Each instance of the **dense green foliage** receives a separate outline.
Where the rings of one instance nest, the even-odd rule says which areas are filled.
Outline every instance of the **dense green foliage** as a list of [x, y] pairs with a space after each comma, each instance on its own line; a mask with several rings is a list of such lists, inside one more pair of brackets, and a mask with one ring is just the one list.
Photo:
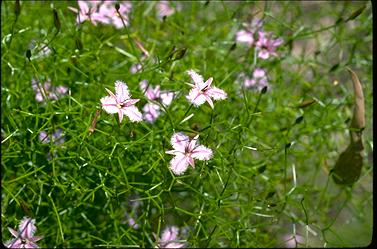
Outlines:
[[[21, 1], [19, 16], [14, 1], [1, 1], [1, 202], [2, 242], [12, 239], [7, 227], [15, 228], [24, 215], [36, 219], [37, 234], [45, 237], [37, 243], [42, 247], [95, 247], [116, 246], [153, 247], [163, 228], [173, 225], [187, 230], [181, 237], [191, 247], [283, 247], [288, 239], [296, 233], [302, 237], [300, 246], [364, 246], [370, 243], [372, 231], [372, 53], [372, 14], [370, 2], [228, 2], [224, 1], [172, 2], [180, 8], [162, 20], [156, 16], [156, 2], [132, 2], [128, 28], [119, 29], [102, 23], [94, 25], [87, 20], [78, 26], [75, 13], [67, 6], [77, 7], [77, 2]], [[154, 123], [131, 123], [127, 117], [119, 125], [118, 116], [101, 111], [93, 133], [88, 132], [97, 111], [101, 109], [100, 98], [107, 95], [106, 88], [113, 90], [115, 80], [127, 82], [133, 98], [142, 99], [136, 105], [140, 110], [147, 101], [138, 84], [144, 79], [166, 90], [175, 91], [176, 96], [172, 103]], [[329, 174], [340, 152], [346, 148], [349, 140], [348, 125], [352, 114], [354, 99], [350, 77], [346, 69], [347, 65], [357, 73], [363, 86], [366, 110], [366, 127], [364, 131], [364, 165], [360, 179], [352, 187], [336, 186]], [[170, 137], [179, 130], [191, 136], [200, 134], [199, 142], [214, 151], [213, 159], [206, 161], [197, 161], [195, 169], [189, 168], [182, 176], [175, 176], [169, 169], [170, 156], [164, 152], [171, 149]], [[257, 17], [264, 20], [264, 30], [285, 41], [277, 50], [277, 55], [263, 61], [257, 57], [254, 49], [237, 42], [235, 38], [243, 23]], [[192, 82], [186, 72], [192, 68], [206, 79], [213, 76], [215, 85], [228, 93], [228, 99], [215, 102], [214, 110], [206, 103], [198, 107], [191, 106], [186, 98]], [[51, 86], [67, 86], [69, 90], [61, 99], [36, 102], [31, 79], [51, 80]], [[267, 92], [242, 88], [238, 75], [243, 72], [249, 75], [258, 67], [266, 69], [269, 85]], [[59, 129], [64, 131], [64, 143], [42, 143], [38, 137], [41, 131], [52, 133]], [[140, 72], [132, 74], [129, 67], [141, 62], [144, 66]], [[51, 53], [44, 56], [36, 51], [48, 43]], [[129, 216], [135, 217], [138, 228], [133, 228], [126, 222]], [[143, 59], [137, 40], [149, 53], [149, 57]], [[140, 206], [132, 210], [131, 200], [139, 200]], [[299, 107], [303, 102], [311, 100], [309, 105]], [[193, 113], [193, 118], [180, 122]]]

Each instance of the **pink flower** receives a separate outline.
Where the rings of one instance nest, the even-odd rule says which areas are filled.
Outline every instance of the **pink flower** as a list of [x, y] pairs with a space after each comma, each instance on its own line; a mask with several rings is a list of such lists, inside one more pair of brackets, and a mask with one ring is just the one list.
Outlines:
[[17, 231], [13, 230], [14, 229], [7, 227], [10, 232], [15, 238], [4, 243], [5, 247], [10, 248], [39, 248], [39, 246], [34, 242], [36, 242], [43, 238], [42, 236], [34, 236], [35, 230], [36, 232], [35, 220], [27, 217], [24, 217], [21, 221]]
[[236, 33], [236, 41], [241, 43], [245, 43], [251, 47], [254, 42], [254, 40], [253, 33], [250, 32], [245, 30], [241, 30]]
[[161, 113], [161, 109], [159, 105], [151, 103], [148, 103], [144, 105], [143, 110], [143, 117], [147, 122], [152, 123], [158, 118]]
[[144, 80], [140, 82], [140, 87], [149, 101], [151, 103], [147, 103], [143, 108], [144, 113], [143, 115], [145, 120], [152, 123], [153, 122], [157, 119], [161, 112], [161, 108], [158, 104], [152, 103], [155, 101], [159, 102], [165, 106], [169, 106], [171, 103], [174, 97], [174, 93], [173, 92], [165, 91], [161, 91], [159, 85], [153, 88], [151, 85], [149, 85], [147, 80]]
[[211, 86], [213, 79], [211, 76], [206, 82], [204, 82], [203, 77], [192, 70], [188, 70], [187, 74], [188, 73], [194, 82], [195, 84], [191, 84], [189, 85], [193, 87], [190, 91], [188, 96], [185, 97], [190, 101], [190, 102], [196, 106], [200, 106], [201, 105], [205, 102], [207, 101], [211, 107], [212, 108], [214, 108], [213, 102], [212, 102], [211, 98], [215, 100], [223, 100], [227, 98], [227, 96], [226, 92], [216, 87]]
[[236, 41], [241, 43], [245, 43], [249, 46], [252, 46], [254, 42], [254, 35], [257, 30], [261, 29], [263, 23], [261, 20], [257, 19], [253, 19], [249, 24], [244, 25], [244, 29], [241, 30], [236, 33]]
[[166, 91], [161, 91], [160, 89], [160, 85], [157, 85], [154, 89], [153, 86], [149, 85], [147, 80], [144, 80], [140, 82], [140, 87], [143, 92], [148, 99], [148, 100], [155, 101], [159, 101], [166, 106], [169, 106], [171, 103], [174, 97], [174, 92]]
[[251, 88], [254, 87], [258, 89], [259, 90], [263, 89], [266, 86], [268, 86], [268, 83], [266, 74], [265, 70], [264, 70], [260, 68], [256, 68], [253, 73], [253, 79], [245, 78], [244, 82], [244, 86], [247, 88]]
[[272, 39], [272, 35], [273, 34], [260, 31], [258, 32], [259, 36], [258, 40], [256, 43], [256, 48], [258, 52], [258, 57], [262, 59], [267, 59], [271, 56], [277, 56], [276, 51], [275, 53], [276, 48], [282, 44], [283, 42], [282, 38], [276, 39]]
[[142, 65], [140, 64], [135, 64], [130, 67], [130, 72], [133, 74], [137, 73], [137, 72], [141, 71], [142, 67]]
[[[79, 10], [72, 7], [68, 7], [68, 8], [78, 14], [77, 19], [78, 24], [83, 22], [86, 20], [90, 20], [95, 26], [99, 22], [101, 23], [114, 25], [117, 28], [123, 28], [123, 23], [117, 12], [115, 8], [115, 1], [103, 1], [105, 2], [97, 1], [78, 1]], [[120, 6], [119, 11], [123, 18], [125, 25], [128, 25], [128, 14], [131, 9], [131, 4], [127, 2], [122, 2], [118, 5]]]
[[51, 85], [51, 81], [49, 80], [42, 84], [38, 83], [38, 81], [34, 79], [32, 79], [32, 87], [35, 92], [35, 98], [37, 102], [43, 102], [48, 98], [52, 100], [56, 100], [63, 96], [68, 90], [68, 88], [63, 86], [53, 87]]
[[183, 248], [186, 246], [185, 243], [175, 242], [174, 241], [178, 240], [178, 236], [179, 230], [180, 229], [175, 226], [172, 226], [165, 228], [164, 231], [163, 230], [161, 237], [158, 241], [158, 247], [161, 248]]
[[119, 117], [119, 122], [122, 122], [124, 115], [128, 116], [132, 122], [137, 122], [142, 121], [142, 115], [135, 105], [140, 99], [132, 99], [127, 86], [124, 82], [120, 81], [115, 81], [115, 90], [116, 94], [114, 95], [110, 90], [106, 89], [110, 96], [107, 96], [100, 99], [103, 109], [107, 112], [112, 114], [117, 112]]
[[[111, 24], [115, 26], [115, 27], [119, 29], [124, 27], [123, 24], [122, 20], [115, 8], [115, 2], [113, 1], [105, 1], [100, 5], [98, 13], [95, 13], [96, 19], [103, 23], [107, 24]], [[129, 23], [128, 20], [128, 14], [131, 10], [132, 5], [130, 3], [126, 2], [120, 2], [119, 5], [120, 7], [118, 11], [122, 17], [124, 22], [127, 27]]]
[[89, 20], [95, 25], [96, 25], [98, 20], [95, 13], [93, 17], [93, 13], [97, 12], [97, 10], [99, 2], [95, 1], [77, 1], [78, 3], [79, 9], [74, 8], [72, 7], [68, 7], [68, 8], [76, 13], [78, 13], [76, 20], [77, 23], [79, 24], [85, 21], [85, 20]]
[[62, 94], [62, 95], [67, 93], [68, 89], [68, 88], [63, 86], [60, 86], [56, 87], [56, 93], [61, 94]]
[[174, 150], [166, 151], [167, 154], [176, 155], [170, 162], [170, 168], [174, 174], [179, 175], [183, 174], [187, 169], [190, 164], [194, 168], [195, 166], [194, 159], [203, 160], [209, 160], [212, 156], [212, 150], [204, 146], [196, 144], [198, 139], [199, 135], [195, 136], [190, 142], [190, 138], [182, 133], [174, 133], [171, 139], [171, 143]]
[[171, 7], [170, 6], [168, 1], [159, 1], [156, 5], [157, 10], [157, 14], [159, 18], [163, 18], [165, 16], [169, 16], [175, 13], [175, 9]]
[[305, 238], [302, 236], [297, 234], [295, 235], [296, 236], [287, 234], [287, 235], [284, 236], [283, 239], [285, 243], [285, 247], [288, 248], [297, 248], [298, 246], [298, 245], [306, 243], [305, 242]]

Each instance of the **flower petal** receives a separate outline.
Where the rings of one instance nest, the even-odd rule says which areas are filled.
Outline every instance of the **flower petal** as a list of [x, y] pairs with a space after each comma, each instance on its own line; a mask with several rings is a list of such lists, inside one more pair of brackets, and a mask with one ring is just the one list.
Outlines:
[[161, 235], [161, 239], [160, 240], [164, 242], [170, 241], [172, 240], [176, 240], [178, 235], [179, 230], [176, 226], [173, 226], [165, 228]]
[[188, 148], [189, 152], [193, 151], [195, 149], [197, 141], [198, 141], [199, 135], [198, 133], [189, 143]]
[[169, 243], [163, 244], [165, 245], [161, 247], [163, 248], [184, 248], [186, 247], [185, 243], [171, 242], [167, 242]]
[[216, 87], [214, 87], [210, 88], [210, 89], [206, 91], [206, 95], [207, 94], [215, 100], [223, 100], [227, 98], [227, 93], [221, 89], [220, 89]]
[[169, 106], [171, 103], [174, 97], [174, 92], [163, 92], [160, 94], [160, 98], [162, 102], [165, 106]]
[[33, 236], [36, 229], [35, 222], [35, 220], [28, 217], [24, 217], [21, 221], [19, 227], [19, 231], [21, 235], [22, 238], [30, 238]]
[[21, 239], [12, 239], [14, 240], [10, 240], [4, 243], [5, 247], [8, 248], [22, 248], [23, 243]]
[[143, 118], [147, 121], [152, 123], [153, 122], [157, 119], [160, 114], [160, 106], [152, 103], [147, 103], [143, 108]]
[[184, 155], [176, 155], [170, 162], [170, 168], [175, 175], [180, 175], [184, 173], [187, 170], [189, 163], [187, 159]]
[[139, 111], [137, 107], [132, 105], [132, 106], [125, 107], [121, 109], [125, 115], [129, 117], [129, 119], [133, 122], [137, 122], [142, 121], [142, 115], [140, 111]]
[[39, 246], [35, 243], [31, 242], [33, 241], [28, 241], [24, 244], [24, 248], [39, 248]]
[[211, 85], [213, 81], [213, 77], [211, 77], [208, 79], [207, 80], [202, 87], [204, 87], [200, 89], [202, 89], [206, 87], [208, 89], [212, 88], [211, 87]]
[[118, 113], [119, 123], [121, 123], [123, 119], [124, 113], [122, 109], [118, 109]]
[[264, 59], [268, 59], [270, 54], [267, 50], [260, 50], [258, 54], [258, 58]]
[[8, 229], [13, 236], [17, 238], [19, 235], [19, 233], [13, 229], [9, 227], [8, 228]]
[[36, 242], [44, 238], [43, 236], [35, 236], [31, 238], [29, 238], [30, 241], [35, 242]]
[[118, 103], [119, 102], [123, 102], [128, 99], [130, 98], [130, 94], [128, 90], [128, 86], [123, 82], [118, 80], [118, 81], [115, 82], [115, 90]]
[[250, 32], [243, 30], [239, 30], [241, 31], [238, 31], [236, 35], [236, 39], [237, 41], [242, 43], [246, 43], [250, 46], [252, 45], [254, 41], [253, 34]]
[[141, 100], [139, 99], [129, 99], [124, 102], [123, 103], [125, 107], [132, 106]]
[[182, 152], [175, 150], [171, 150], [164, 152], [167, 154], [174, 155], [178, 155], [182, 154]]
[[192, 70], [188, 70], [187, 72], [192, 79], [195, 83], [196, 85], [203, 84], [204, 82], [203, 77], [191, 69]]
[[106, 112], [111, 113], [117, 113], [119, 109], [116, 105], [117, 105], [116, 101], [113, 97], [109, 96], [107, 96], [100, 99], [102, 106], [102, 107]]
[[188, 144], [189, 142], [189, 137], [180, 132], [178, 133], [174, 133], [172, 137], [170, 142], [171, 142], [172, 147], [176, 150], [183, 153], [185, 152], [185, 148]]
[[212, 150], [202, 145], [201, 145], [199, 146], [198, 146], [193, 150], [191, 154], [193, 158], [200, 160], [208, 160], [212, 157], [213, 153]]
[[47, 132], [46, 131], [42, 131], [38, 134], [40, 135], [38, 136], [40, 141], [43, 143], [48, 143], [50, 140], [50, 138]]
[[211, 99], [207, 94], [203, 94], [203, 95], [208, 103], [212, 109], [214, 109], [214, 105], [212, 100]]
[[140, 89], [144, 92], [142, 93], [145, 93], [148, 87], [148, 80], [142, 80], [139, 84]]

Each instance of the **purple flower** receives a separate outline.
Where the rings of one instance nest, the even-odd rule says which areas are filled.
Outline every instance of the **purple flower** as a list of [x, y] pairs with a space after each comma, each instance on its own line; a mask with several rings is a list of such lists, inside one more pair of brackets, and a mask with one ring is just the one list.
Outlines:
[[187, 245], [184, 243], [180, 242], [176, 242], [174, 241], [178, 240], [179, 228], [178, 228], [176, 226], [172, 226], [165, 228], [164, 231], [163, 230], [161, 237], [158, 241], [158, 247], [161, 248], [183, 248]]
[[142, 67], [142, 65], [140, 64], [135, 64], [130, 67], [130, 72], [133, 74], [137, 73], [137, 72], [141, 71]]
[[148, 103], [144, 105], [143, 110], [143, 117], [147, 122], [152, 123], [158, 118], [161, 113], [161, 109], [159, 105], [151, 103]]
[[246, 77], [244, 81], [244, 86], [247, 88], [252, 88], [254, 87], [258, 89], [258, 90], [262, 90], [265, 86], [268, 86], [267, 76], [266, 75], [266, 71], [260, 68], [256, 68], [253, 73], [253, 77], [251, 79]]
[[283, 42], [282, 38], [276, 39], [272, 39], [272, 35], [273, 34], [260, 31], [259, 30], [258, 35], [259, 35], [258, 40], [256, 43], [256, 49], [258, 52], [258, 57], [262, 59], [267, 59], [271, 56], [277, 56], [277, 54], [275, 51], [278, 46], [280, 46]]
[[100, 99], [103, 109], [107, 112], [112, 114], [117, 112], [119, 117], [119, 122], [122, 122], [124, 115], [128, 116], [132, 122], [137, 122], [142, 121], [142, 115], [135, 105], [140, 99], [132, 99], [127, 86], [124, 82], [120, 81], [115, 81], [115, 90], [116, 94], [114, 95], [110, 90], [106, 89], [110, 96], [107, 96]]
[[[58, 145], [64, 143], [65, 139], [64, 138], [64, 134], [62, 129], [58, 129], [54, 132], [53, 132], [51, 136], [52, 138], [53, 143]], [[43, 143], [48, 143], [50, 142], [50, 138], [49, 134], [45, 131], [44, 130], [39, 133], [39, 140]]]
[[136, 229], [138, 229], [140, 227], [139, 224], [137, 224], [134, 218], [130, 217], [127, 219], [127, 221], [128, 225], [133, 228]]
[[213, 102], [212, 102], [211, 98], [215, 100], [223, 100], [227, 98], [227, 96], [226, 92], [216, 87], [210, 85], [212, 84], [213, 78], [211, 77], [205, 82], [204, 83], [203, 77], [192, 70], [188, 70], [187, 72], [190, 76], [194, 82], [195, 84], [191, 84], [189, 85], [193, 87], [190, 91], [188, 96], [185, 97], [190, 101], [190, 102], [196, 106], [200, 106], [201, 105], [205, 102], [207, 101], [211, 107], [212, 108], [214, 108]]
[[34, 242], [36, 242], [43, 238], [42, 236], [34, 236], [35, 230], [36, 232], [35, 220], [28, 217], [24, 217], [21, 221], [18, 228], [18, 231], [12, 230], [14, 229], [7, 227], [10, 232], [15, 238], [4, 243], [5, 247], [10, 248], [39, 248], [39, 246]]
[[35, 98], [37, 102], [44, 102], [48, 98], [52, 100], [57, 100], [64, 95], [65, 95], [68, 90], [68, 88], [63, 86], [53, 87], [51, 85], [51, 81], [47, 80], [45, 83], [41, 84], [36, 80], [32, 78], [32, 87], [35, 92]]
[[153, 103], [156, 101], [159, 102], [165, 106], [167, 106], [166, 107], [170, 105], [174, 97], [174, 93], [173, 92], [165, 91], [161, 91], [159, 86], [158, 84], [155, 88], [150, 85], [149, 85], [147, 80], [144, 80], [140, 82], [140, 87], [142, 91], [143, 91], [149, 102], [143, 108], [144, 115], [143, 113], [143, 115], [145, 120], [152, 123], [153, 122], [157, 119], [161, 112], [161, 107], [157, 104]]
[[188, 136], [187, 136], [182, 133], [174, 133], [171, 139], [171, 144], [174, 150], [165, 151], [169, 154], [176, 156], [170, 161], [170, 168], [174, 174], [179, 175], [183, 174], [187, 169], [190, 164], [194, 168], [195, 166], [194, 159], [203, 160], [209, 160], [212, 156], [212, 150], [202, 145], [197, 145], [197, 142], [199, 135], [195, 136], [191, 141]]

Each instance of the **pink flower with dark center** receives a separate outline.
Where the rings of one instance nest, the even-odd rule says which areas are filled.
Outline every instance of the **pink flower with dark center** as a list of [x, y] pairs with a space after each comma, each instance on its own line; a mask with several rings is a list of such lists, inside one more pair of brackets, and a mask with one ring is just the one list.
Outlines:
[[35, 243], [43, 238], [42, 236], [34, 236], [35, 230], [36, 232], [35, 220], [27, 217], [24, 217], [21, 221], [17, 231], [13, 230], [14, 229], [7, 227], [10, 232], [15, 238], [4, 243], [5, 247], [10, 248], [39, 248], [39, 246]]
[[204, 83], [203, 77], [192, 70], [188, 70], [187, 72], [190, 76], [194, 82], [196, 84], [188, 84], [193, 87], [190, 91], [188, 95], [186, 97], [190, 102], [196, 106], [200, 106], [201, 105], [205, 102], [207, 101], [213, 110], [214, 106], [213, 103], [211, 99], [211, 98], [215, 100], [223, 100], [227, 98], [227, 96], [226, 92], [216, 87], [210, 85], [212, 84], [213, 78], [211, 77], [205, 82]]
[[273, 34], [260, 31], [259, 30], [258, 35], [259, 35], [258, 40], [256, 43], [256, 48], [258, 52], [258, 57], [262, 59], [267, 59], [271, 56], [277, 56], [276, 49], [279, 46], [284, 42], [281, 38], [277, 39], [272, 39], [272, 35]]
[[74, 8], [72, 7], [68, 7], [70, 10], [78, 14], [76, 20], [77, 23], [79, 24], [85, 21], [86, 20], [90, 20], [95, 26], [97, 23], [97, 21], [98, 15], [93, 13], [96, 13], [98, 9], [98, 4], [101, 2], [95, 1], [77, 1], [78, 3], [79, 9]]
[[144, 115], [143, 113], [143, 115], [145, 120], [152, 123], [153, 122], [157, 119], [161, 112], [161, 107], [157, 104], [153, 102], [158, 102], [162, 104], [166, 107], [170, 105], [174, 97], [174, 93], [173, 92], [165, 91], [161, 91], [159, 86], [158, 84], [155, 88], [150, 85], [149, 85], [147, 80], [144, 80], [140, 82], [140, 87], [149, 101], [143, 108]]
[[178, 240], [179, 228], [178, 228], [176, 226], [172, 226], [165, 228], [164, 231], [163, 230], [161, 237], [158, 241], [158, 247], [161, 248], [183, 248], [187, 245], [184, 243], [180, 242], [176, 242], [174, 241]]
[[142, 115], [138, 109], [135, 105], [140, 99], [132, 99], [127, 86], [124, 82], [120, 81], [115, 81], [115, 90], [116, 94], [105, 88], [108, 93], [111, 96], [107, 96], [100, 99], [103, 109], [107, 112], [112, 114], [117, 112], [119, 117], [119, 122], [122, 122], [124, 115], [128, 116], [132, 122], [137, 122], [142, 121]]
[[171, 139], [171, 144], [174, 150], [165, 151], [169, 154], [176, 156], [170, 161], [170, 168], [174, 174], [179, 175], [183, 174], [187, 169], [190, 164], [194, 169], [195, 167], [194, 159], [203, 160], [209, 160], [212, 156], [212, 150], [202, 145], [197, 145], [197, 142], [199, 135], [195, 136], [191, 141], [188, 136], [187, 136], [182, 133], [174, 133]]

